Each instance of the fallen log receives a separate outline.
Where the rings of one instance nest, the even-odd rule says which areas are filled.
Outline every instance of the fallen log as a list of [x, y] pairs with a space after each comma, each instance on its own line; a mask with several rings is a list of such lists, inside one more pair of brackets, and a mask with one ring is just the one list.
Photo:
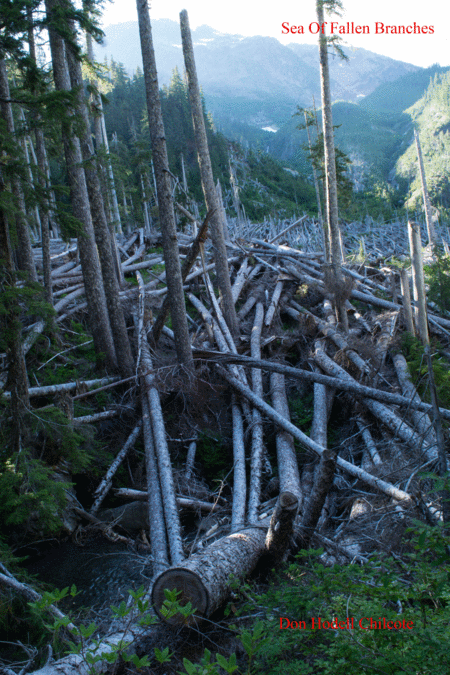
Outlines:
[[[252, 429], [250, 477], [248, 507], [248, 523], [258, 522], [258, 507], [260, 502], [262, 463], [264, 451], [263, 440], [263, 430], [261, 414], [255, 407], [252, 411]], [[256, 309], [255, 317], [253, 327], [251, 334], [251, 353], [253, 358], [260, 358], [261, 354], [260, 340], [264, 315], [264, 309], [262, 303], [258, 303]], [[262, 374], [260, 369], [252, 369], [251, 373], [253, 390], [256, 395], [263, 398], [263, 391]]]
[[142, 422], [139, 422], [132, 431], [127, 440], [108, 470], [104, 478], [96, 489], [94, 493], [95, 500], [93, 505], [90, 510], [91, 515], [95, 515], [100, 507], [100, 506], [107, 494], [112, 484], [112, 480], [116, 472], [128, 451], [135, 443], [142, 427]]
[[[188, 497], [177, 496], [176, 495], [176, 500], [179, 507], [196, 511], [213, 512], [221, 508], [217, 502], [208, 502], [194, 498]], [[141, 501], [146, 501], [148, 497], [148, 493], [146, 491], [127, 488], [116, 488], [113, 493], [118, 497]]]
[[[425, 403], [417, 403], [404, 396], [362, 385], [353, 380], [344, 380], [339, 377], [333, 377], [314, 372], [303, 370], [272, 361], [256, 359], [241, 355], [204, 350], [194, 350], [195, 358], [213, 360], [219, 363], [237, 363], [246, 364], [251, 367], [281, 373], [299, 379], [323, 384], [333, 388], [371, 398], [382, 402], [432, 413], [432, 405]], [[438, 408], [444, 419], [450, 420], [450, 410], [443, 408]]]
[[[429, 460], [437, 459], [437, 451], [422, 441], [422, 439], [404, 420], [399, 417], [389, 408], [378, 401], [371, 399], [363, 398], [363, 403], [372, 413], [376, 417], [392, 431], [397, 436], [407, 443], [411, 448], [420, 452], [423, 450]], [[323, 370], [340, 378], [350, 381], [354, 379], [348, 373], [331, 359], [323, 353], [317, 352], [314, 357], [316, 362]]]
[[[299, 441], [303, 447], [312, 451], [320, 457], [325, 449], [311, 439], [262, 400], [254, 395], [251, 391], [219, 365], [217, 363], [216, 368], [223, 378], [227, 380], [232, 387], [247, 399], [270, 419], [281, 427]], [[413, 497], [409, 494], [397, 488], [393, 485], [379, 478], [372, 475], [358, 467], [343, 459], [338, 456], [337, 465], [352, 476], [361, 480], [375, 489], [398, 501], [413, 502]]]
[[246, 479], [244, 438], [242, 413], [239, 405], [233, 395], [232, 408], [233, 446], [233, 459], [234, 463], [233, 472], [232, 520], [231, 525], [233, 531], [241, 528], [245, 524], [246, 502]]
[[[230, 574], [239, 577], [246, 577], [254, 570], [263, 555], [273, 556], [284, 555], [285, 547], [289, 542], [289, 535], [297, 508], [296, 496], [281, 494], [270, 525], [270, 536], [266, 525], [253, 525], [215, 541], [203, 551], [190, 557], [182, 567], [174, 567], [162, 573], [154, 582], [151, 599], [156, 612], [162, 619], [174, 626], [192, 624], [211, 615], [227, 599], [230, 592]], [[179, 591], [178, 601], [182, 607], [190, 602], [196, 613], [187, 619], [179, 613], [167, 619], [161, 610], [166, 598], [165, 589]]]
[[[61, 392], [68, 392], [76, 390], [79, 387], [93, 388], [97, 385], [103, 386], [110, 383], [119, 381], [119, 377], [110, 377], [101, 379], [72, 382], [61, 384], [51, 385], [39, 387], [30, 387], [28, 393], [30, 397], [47, 396]], [[2, 396], [10, 399], [11, 393], [7, 391], [2, 393]]]
[[[277, 459], [280, 484], [280, 492], [289, 492], [294, 494], [300, 502], [301, 498], [301, 491], [299, 473], [293, 437], [283, 429], [278, 429], [276, 436]], [[284, 375], [277, 373], [272, 373], [270, 383], [273, 408], [280, 416], [290, 422], [289, 408], [286, 393]]]

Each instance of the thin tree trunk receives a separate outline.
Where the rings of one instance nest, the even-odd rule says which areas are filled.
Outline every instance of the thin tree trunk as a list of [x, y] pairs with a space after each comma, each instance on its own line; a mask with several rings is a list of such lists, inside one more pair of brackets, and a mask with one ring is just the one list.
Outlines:
[[[24, 197], [20, 181], [18, 176], [13, 176], [12, 181], [12, 189], [16, 203], [16, 210], [15, 217], [18, 245], [16, 252], [19, 269], [28, 272], [30, 281], [37, 281], [37, 277], [32, 250], [29, 230], [26, 218], [26, 209]], [[15, 136], [15, 129], [11, 103], [9, 101], [10, 93], [5, 59], [0, 58], [0, 110], [6, 126], [7, 133], [11, 142]]]
[[157, 194], [165, 263], [173, 329], [175, 336], [175, 343], [178, 361], [189, 370], [193, 370], [193, 361], [187, 321], [180, 262], [179, 257], [170, 178], [165, 135], [160, 102], [155, 57], [153, 46], [149, 12], [146, 0], [136, 0], [139, 24], [140, 38], [146, 90], [146, 97], [154, 166], [157, 186]]
[[404, 312], [406, 327], [407, 331], [411, 333], [412, 336], [415, 336], [415, 330], [412, 311], [410, 291], [409, 278], [406, 269], [402, 268], [400, 272], [401, 283], [402, 303]]
[[416, 324], [420, 339], [425, 346], [429, 341], [427, 317], [426, 294], [423, 271], [423, 265], [422, 246], [420, 232], [420, 227], [416, 222], [408, 221], [408, 230], [413, 273], [413, 285], [415, 305], [415, 314]]
[[180, 24], [184, 58], [187, 75], [195, 137], [203, 190], [208, 210], [214, 210], [211, 220], [211, 231], [218, 284], [222, 297], [224, 315], [228, 326], [234, 337], [238, 335], [238, 324], [231, 289], [227, 257], [220, 207], [214, 181], [206, 134], [201, 98], [194, 57], [192, 41], [187, 13], [184, 9], [180, 14]]
[[[337, 185], [332, 110], [331, 91], [328, 58], [328, 40], [325, 34], [320, 33], [319, 48], [322, 106], [324, 145], [324, 154], [326, 189], [326, 211], [330, 240], [331, 266], [337, 313], [346, 333], [348, 330], [348, 321], [345, 302], [341, 296], [343, 284], [343, 279], [341, 265], [341, 255], [340, 232], [338, 210]], [[324, 24], [324, 12], [322, 0], [316, 0], [317, 19], [320, 26]]]

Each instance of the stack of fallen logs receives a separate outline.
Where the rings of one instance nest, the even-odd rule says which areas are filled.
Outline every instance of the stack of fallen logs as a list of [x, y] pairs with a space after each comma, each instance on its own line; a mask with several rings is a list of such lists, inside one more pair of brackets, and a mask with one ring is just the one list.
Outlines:
[[[95, 522], [101, 505], [113, 483], [114, 473], [141, 433], [144, 439], [147, 487], [144, 494], [122, 489], [122, 497], [147, 500], [154, 579], [150, 598], [160, 616], [166, 588], [181, 590], [180, 603], [192, 602], [197, 611], [193, 620], [210, 615], [228, 596], [229, 575], [246, 576], [259, 564], [270, 568], [283, 557], [290, 544], [307, 549], [312, 538], [327, 550], [328, 560], [365, 560], [370, 547], [362, 545], [353, 524], [374, 514], [378, 526], [384, 517], [390, 528], [406, 518], [409, 512], [436, 522], [441, 516], [439, 505], [420, 496], [419, 471], [435, 469], [438, 459], [436, 437], [429, 415], [436, 414], [431, 405], [422, 402], [410, 378], [406, 362], [397, 346], [396, 333], [411, 324], [408, 278], [388, 268], [346, 267], [350, 331], [346, 336], [338, 329], [332, 307], [333, 291], [328, 285], [321, 252], [298, 250], [278, 243], [280, 235], [269, 242], [257, 239], [228, 242], [233, 298], [240, 306], [241, 335], [237, 344], [227, 328], [209, 276], [214, 264], [191, 255], [186, 247], [191, 267], [184, 275], [187, 301], [197, 312], [197, 319], [191, 318], [194, 356], [233, 392], [231, 400], [233, 459], [233, 488], [229, 519], [223, 519], [222, 536], [211, 543], [211, 531], [195, 538], [194, 547], [183, 541], [178, 509], [186, 507], [204, 511], [226, 511], [216, 498], [209, 502], [177, 494], [157, 377], [147, 339], [150, 329], [147, 308], [166, 293], [163, 273], [145, 284], [139, 270], [163, 263], [161, 257], [146, 256], [142, 232], [118, 248], [123, 272], [135, 271], [139, 286], [123, 292], [123, 298], [139, 301], [134, 310], [142, 416], [96, 491], [90, 514], [81, 513]], [[287, 390], [294, 382], [313, 384], [313, 420], [309, 436], [290, 421]], [[345, 410], [351, 410], [351, 436], [336, 447], [328, 447], [328, 422], [335, 397], [345, 401]], [[274, 424], [279, 498], [263, 502], [263, 487], [270, 465], [265, 442], [269, 419]], [[311, 336], [306, 368], [287, 366], [283, 344], [306, 343], [306, 336]], [[429, 327], [445, 342], [449, 336], [450, 320], [428, 311]], [[133, 625], [100, 643], [104, 652], [125, 637], [138, 639], [143, 630]], [[184, 479], [187, 487], [195, 471], [195, 440], [189, 439]], [[339, 490], [346, 494], [349, 506], [337, 519], [329, 518]], [[53, 279], [76, 279], [77, 267], [65, 267]], [[81, 661], [72, 656], [63, 672], [80, 672]], [[299, 465], [295, 442], [311, 457]], [[65, 317], [83, 308], [80, 304], [71, 309], [64, 305]], [[379, 544], [380, 529], [372, 537], [372, 549]], [[440, 409], [441, 417], [450, 420], [450, 410]], [[283, 329], [282, 318], [290, 322], [290, 332]], [[185, 620], [178, 614], [170, 620], [172, 624]], [[72, 298], [81, 289], [68, 286]], [[264, 350], [270, 350], [271, 359], [262, 359]], [[168, 340], [173, 337], [169, 328], [163, 328]], [[50, 665], [38, 672], [52, 672]], [[282, 344], [277, 354], [274, 343]]]

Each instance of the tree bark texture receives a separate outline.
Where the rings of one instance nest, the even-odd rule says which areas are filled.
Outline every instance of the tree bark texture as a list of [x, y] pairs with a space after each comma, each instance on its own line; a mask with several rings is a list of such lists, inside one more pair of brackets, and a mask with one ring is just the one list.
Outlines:
[[173, 328], [175, 336], [175, 344], [178, 361], [189, 370], [193, 370], [193, 362], [187, 321], [174, 212], [172, 198], [171, 182], [159, 92], [155, 57], [152, 38], [151, 26], [147, 0], [136, 0], [144, 74], [148, 115], [151, 140], [153, 161], [156, 179], [158, 204], [162, 236], [166, 274]]
[[180, 14], [180, 22], [183, 51], [187, 76], [194, 130], [202, 183], [207, 209], [214, 211], [211, 220], [211, 232], [218, 285], [222, 296], [224, 314], [228, 327], [235, 337], [238, 333], [238, 324], [231, 290], [230, 277], [222, 221], [220, 216], [221, 212], [214, 181], [206, 134], [201, 98], [194, 57], [192, 41], [187, 11], [183, 10]]
[[271, 519], [265, 542], [266, 550], [264, 556], [264, 563], [271, 568], [275, 567], [282, 562], [286, 552], [289, 547], [293, 531], [294, 523], [298, 510], [299, 504], [297, 496], [289, 492], [281, 492], [278, 499], [273, 513]]
[[[98, 255], [95, 240], [85, 175], [82, 165], [82, 157], [79, 141], [73, 132], [72, 125], [74, 121], [73, 114], [69, 110], [67, 117], [63, 122], [63, 141], [73, 215], [81, 222], [82, 231], [78, 237], [78, 246], [85, 284], [86, 296], [89, 309], [89, 321], [97, 355], [103, 353], [109, 366], [115, 368], [117, 364], [115, 350], [109, 320]], [[55, 87], [58, 91], [70, 91], [71, 87], [66, 63], [64, 43], [57, 31], [59, 21], [58, 12], [59, 8], [68, 6], [61, 0], [46, 0], [46, 9], [49, 22], [49, 32]]]
[[335, 449], [324, 448], [317, 470], [316, 470], [312, 492], [309, 497], [306, 507], [302, 516], [300, 530], [296, 535], [296, 540], [301, 549], [307, 549], [321, 514], [328, 493], [332, 485], [336, 466], [336, 461], [337, 453]]
[[[78, 96], [77, 111], [82, 121], [79, 137], [95, 235], [95, 239], [98, 249], [108, 313], [119, 370], [122, 377], [132, 376], [134, 365], [122, 307], [119, 296], [119, 284], [115, 269], [116, 267], [112, 249], [112, 238], [105, 214], [103, 197], [99, 178], [96, 166], [94, 149], [91, 138], [89, 117], [83, 90], [83, 80], [80, 62], [72, 47], [66, 41], [66, 52], [71, 83], [73, 88], [78, 90]], [[73, 29], [72, 38], [77, 39]]]
[[[165, 600], [164, 589], [181, 591], [178, 601], [183, 606], [190, 601], [196, 610], [195, 616], [187, 620], [191, 624], [202, 618], [210, 616], [228, 597], [230, 589], [230, 573], [241, 578], [252, 572], [264, 550], [267, 528], [260, 526], [246, 528], [214, 542], [202, 553], [191, 556], [182, 567], [174, 567], [161, 574], [155, 581], [152, 591], [152, 602], [158, 615], [164, 620], [160, 610]], [[168, 621], [174, 625], [185, 623], [185, 618], [178, 614]]]

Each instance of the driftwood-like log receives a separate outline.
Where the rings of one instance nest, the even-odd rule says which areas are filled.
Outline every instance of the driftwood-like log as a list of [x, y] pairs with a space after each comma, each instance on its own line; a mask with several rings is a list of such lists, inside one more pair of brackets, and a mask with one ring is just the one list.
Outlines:
[[242, 527], [245, 522], [246, 500], [246, 480], [245, 457], [244, 435], [243, 428], [243, 419], [239, 404], [233, 399], [232, 406], [233, 447], [233, 459], [234, 463], [233, 476], [233, 485], [232, 516], [231, 527], [233, 531]]
[[[296, 455], [294, 447], [294, 440], [292, 436], [284, 430], [278, 430], [276, 437], [277, 459], [280, 484], [280, 492], [292, 492], [300, 501], [301, 495], [300, 480]], [[290, 417], [285, 386], [285, 379], [283, 375], [278, 373], [272, 373], [270, 382], [273, 407], [276, 412], [285, 419], [290, 422]]]
[[[110, 383], [118, 381], [119, 377], [109, 377], [101, 379], [81, 381], [79, 382], [72, 382], [61, 384], [51, 385], [39, 387], [30, 387], [28, 391], [30, 397], [47, 396], [62, 392], [68, 392], [76, 390], [77, 388], [81, 386], [89, 388], [93, 388], [98, 385], [103, 386]], [[6, 398], [10, 398], [11, 393], [7, 391], [1, 394]]]
[[279, 280], [276, 284], [269, 306], [266, 315], [264, 323], [266, 327], [270, 326], [273, 320], [278, 303], [283, 289], [283, 281]]
[[137, 275], [140, 291], [139, 343], [140, 361], [141, 387], [145, 388], [151, 419], [151, 425], [158, 466], [159, 478], [163, 500], [164, 515], [171, 560], [172, 564], [178, 564], [184, 559], [184, 555], [181, 538], [181, 528], [175, 496], [175, 492], [171, 460], [166, 435], [159, 393], [154, 384], [154, 375], [150, 374], [153, 369], [149, 346], [146, 337], [146, 329], [142, 326], [143, 300], [143, 284], [141, 275], [137, 271]]
[[[324, 451], [323, 447], [316, 443], [302, 432], [290, 422], [262, 400], [255, 396], [251, 390], [244, 386], [237, 379], [233, 377], [223, 368], [218, 365], [216, 367], [223, 378], [227, 380], [233, 388], [248, 400], [264, 414], [275, 423], [281, 427], [299, 441], [302, 446], [307, 449], [312, 451], [320, 457]], [[398, 501], [403, 501], [411, 503], [413, 500], [411, 495], [397, 488], [393, 485], [381, 479], [374, 476], [338, 456], [336, 464], [350, 475], [361, 480], [375, 489]]]
[[[24, 597], [29, 601], [34, 602], [41, 600], [42, 596], [28, 585], [17, 580], [4, 565], [0, 563], [0, 584], [13, 590]], [[57, 607], [51, 604], [47, 607], [47, 611], [57, 619], [66, 619], [67, 617]], [[73, 623], [69, 622], [67, 625], [67, 629], [74, 629], [75, 627]]]
[[[404, 420], [399, 417], [389, 408], [378, 401], [372, 399], [364, 398], [363, 403], [371, 412], [397, 436], [407, 443], [413, 449], [419, 451], [423, 450], [429, 460], [437, 459], [437, 454], [436, 450], [431, 448], [428, 444], [424, 444], [421, 438]], [[347, 372], [326, 355], [322, 353], [316, 353], [314, 358], [317, 364], [327, 372], [345, 380], [354, 380]]]
[[[239, 363], [247, 365], [253, 368], [260, 368], [272, 372], [278, 372], [299, 379], [312, 382], [318, 382], [330, 387], [386, 403], [421, 411], [432, 412], [432, 405], [425, 403], [416, 403], [404, 396], [361, 385], [352, 379], [342, 379], [339, 375], [335, 377], [296, 368], [272, 361], [256, 359], [241, 355], [227, 354], [197, 349], [195, 353], [197, 358], [211, 359], [218, 363]], [[443, 408], [439, 408], [440, 413], [444, 419], [450, 420], [450, 410]]]
[[132, 431], [127, 440], [108, 470], [104, 478], [94, 492], [95, 501], [89, 512], [93, 515], [96, 514], [108, 492], [112, 484], [112, 480], [116, 472], [129, 450], [134, 444], [138, 437], [142, 427], [142, 423], [139, 422]]
[[363, 439], [371, 460], [374, 465], [378, 465], [382, 464], [382, 461], [378, 451], [367, 424], [359, 415], [356, 419], [357, 425]]
[[[393, 361], [397, 376], [399, 382], [404, 396], [409, 398], [413, 403], [420, 403], [421, 400], [411, 379], [407, 363], [405, 357], [400, 352], [392, 356]], [[436, 438], [433, 430], [431, 421], [427, 413], [417, 410], [412, 410], [412, 417], [417, 431], [430, 446], [436, 445]]]
[[[180, 508], [184, 508], [196, 511], [213, 512], [221, 507], [216, 503], [207, 502], [194, 498], [177, 496], [176, 499], [177, 503]], [[148, 495], [145, 491], [127, 488], [118, 488], [113, 491], [117, 497], [141, 501], [147, 500]]]
[[234, 303], [236, 302], [246, 282], [247, 278], [251, 271], [251, 267], [249, 269], [248, 258], [245, 258], [238, 272], [237, 272], [235, 280], [231, 289], [231, 291]]
[[165, 524], [163, 502], [159, 477], [158, 467], [153, 438], [148, 403], [145, 393], [141, 392], [142, 416], [142, 423], [145, 452], [145, 457], [147, 488], [147, 503], [150, 538], [153, 561], [153, 567], [152, 569], [154, 577], [169, 566], [169, 557]]
[[408, 274], [406, 269], [402, 268], [400, 272], [402, 299], [403, 308], [406, 326], [407, 330], [411, 335], [415, 336], [415, 330], [413, 318], [411, 300], [409, 280]]
[[189, 446], [186, 459], [185, 474], [185, 480], [188, 481], [191, 479], [194, 469], [194, 465], [197, 446], [196, 441], [192, 441]]
[[[252, 411], [252, 428], [251, 459], [250, 478], [248, 508], [248, 523], [256, 523], [258, 519], [258, 507], [260, 502], [262, 463], [264, 451], [263, 440], [263, 430], [261, 414], [255, 407]], [[264, 309], [262, 303], [258, 303], [256, 309], [255, 318], [251, 334], [251, 354], [253, 358], [260, 358], [261, 354], [260, 340], [264, 315]], [[252, 381], [252, 388], [255, 394], [261, 398], [263, 397], [263, 390], [262, 373], [260, 369], [252, 369], [251, 373]]]

